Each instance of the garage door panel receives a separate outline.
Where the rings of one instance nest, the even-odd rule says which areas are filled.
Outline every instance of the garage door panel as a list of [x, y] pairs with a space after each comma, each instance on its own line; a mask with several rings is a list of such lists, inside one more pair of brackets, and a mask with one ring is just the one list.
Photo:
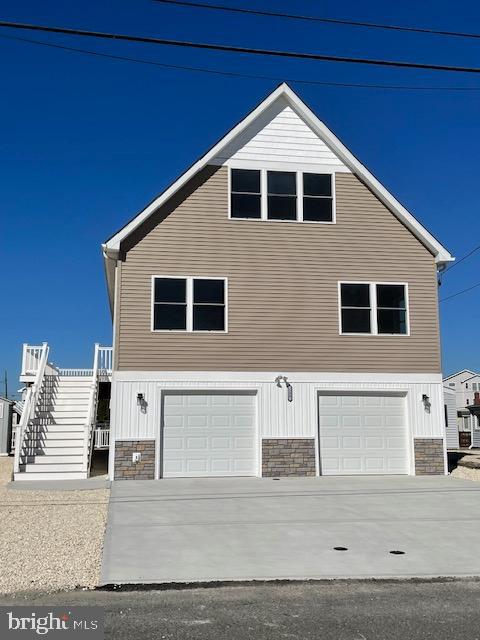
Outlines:
[[255, 395], [228, 393], [185, 393], [165, 394], [163, 408], [162, 468], [164, 477], [246, 475], [256, 475], [256, 452], [257, 448], [255, 422]]
[[377, 395], [348, 393], [344, 395], [319, 395], [319, 432], [320, 466], [322, 475], [375, 474], [388, 473], [403, 474], [408, 473], [407, 430], [404, 396], [381, 394]]
[[357, 437], [349, 436], [343, 436], [341, 440], [341, 447], [344, 449], [361, 449], [362, 447], [362, 441], [360, 437], [356, 436]]

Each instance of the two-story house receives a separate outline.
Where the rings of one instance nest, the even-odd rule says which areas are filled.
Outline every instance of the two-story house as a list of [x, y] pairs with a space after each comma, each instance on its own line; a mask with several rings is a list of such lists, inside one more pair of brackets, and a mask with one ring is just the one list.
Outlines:
[[454, 258], [385, 188], [286, 84], [282, 84], [139, 214], [103, 244], [114, 335], [111, 413], [110, 471], [112, 479], [189, 476], [250, 476], [445, 473], [445, 438], [437, 295], [437, 272]]

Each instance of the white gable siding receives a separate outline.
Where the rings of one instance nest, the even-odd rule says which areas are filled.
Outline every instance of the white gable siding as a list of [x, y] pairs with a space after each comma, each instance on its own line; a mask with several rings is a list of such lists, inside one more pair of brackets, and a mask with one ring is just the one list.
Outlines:
[[258, 131], [258, 126], [250, 132], [250, 138], [243, 139], [240, 147], [231, 147], [224, 150], [214, 159], [213, 164], [222, 164], [236, 166], [268, 166], [272, 164], [283, 165], [294, 165], [300, 169], [325, 169], [346, 172], [351, 172], [343, 163], [305, 122], [295, 113], [291, 107], [286, 106], [278, 113], [273, 113], [271, 119]]

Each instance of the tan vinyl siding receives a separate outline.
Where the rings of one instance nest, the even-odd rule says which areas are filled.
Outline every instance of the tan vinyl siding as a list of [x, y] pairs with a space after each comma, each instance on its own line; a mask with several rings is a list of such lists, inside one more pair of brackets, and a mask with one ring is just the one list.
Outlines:
[[[333, 225], [259, 221], [229, 220], [227, 216], [228, 198], [227, 169], [210, 167], [172, 203], [129, 240], [131, 246], [124, 246], [116, 353], [117, 368], [123, 370], [226, 370], [301, 371], [440, 372], [436, 271], [433, 256], [353, 174], [336, 174], [337, 223]], [[151, 333], [151, 275], [219, 276], [228, 278], [229, 334]], [[338, 305], [338, 280], [392, 281], [409, 283], [410, 336], [339, 336]]]

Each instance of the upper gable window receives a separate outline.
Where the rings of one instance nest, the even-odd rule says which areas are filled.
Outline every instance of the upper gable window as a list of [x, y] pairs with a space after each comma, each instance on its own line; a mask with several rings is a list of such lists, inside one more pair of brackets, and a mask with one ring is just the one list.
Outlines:
[[296, 172], [267, 171], [267, 192], [268, 196], [267, 203], [267, 218], [270, 220], [297, 220], [297, 199], [296, 176]]
[[406, 284], [388, 283], [340, 283], [339, 289], [340, 303], [340, 330], [341, 334], [394, 335], [408, 335], [407, 288]]
[[162, 277], [164, 276], [154, 277], [152, 287], [152, 331], [221, 332], [226, 332], [226, 280], [222, 278]]
[[333, 201], [332, 178], [332, 174], [321, 174], [303, 173], [303, 221], [332, 222], [333, 218]]
[[264, 169], [256, 170], [231, 168], [230, 173], [230, 217], [235, 218], [298, 222], [326, 223], [331, 224], [335, 222], [335, 203], [334, 174], [305, 173], [297, 171], [275, 171]]
[[261, 179], [261, 175], [259, 170], [232, 169], [231, 174], [231, 217], [238, 218], [261, 218], [261, 189], [260, 185]]

